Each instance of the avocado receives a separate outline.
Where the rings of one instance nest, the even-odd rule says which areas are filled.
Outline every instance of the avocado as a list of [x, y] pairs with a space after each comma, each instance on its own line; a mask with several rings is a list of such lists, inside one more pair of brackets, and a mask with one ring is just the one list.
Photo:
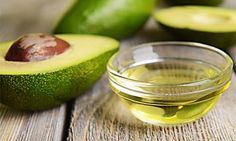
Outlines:
[[62, 33], [85, 34], [95, 34], [108, 36], [119, 39], [129, 36], [139, 30], [144, 24], [155, 7], [155, 0], [97, 0], [77, 0], [74, 4], [65, 14], [59, 21], [55, 29], [54, 33]]
[[57, 106], [80, 95], [96, 82], [105, 71], [107, 61], [118, 49], [119, 43], [115, 40], [111, 38], [91, 35], [57, 35], [55, 36], [66, 41], [70, 44], [70, 48], [63, 53], [48, 59], [34, 62], [24, 62], [8, 61], [4, 58], [11, 45], [13, 42], [0, 43], [0, 102], [13, 108], [24, 110], [42, 110]]
[[173, 7], [161, 10], [156, 12], [154, 17], [161, 27], [172, 35], [178, 40], [199, 42], [215, 46], [219, 48], [225, 48], [230, 46], [236, 43], [236, 12], [235, 10], [220, 8], [213, 7], [197, 6], [180, 6], [178, 7]]
[[225, 0], [166, 0], [167, 2], [173, 5], [202, 5], [215, 6], [220, 4]]

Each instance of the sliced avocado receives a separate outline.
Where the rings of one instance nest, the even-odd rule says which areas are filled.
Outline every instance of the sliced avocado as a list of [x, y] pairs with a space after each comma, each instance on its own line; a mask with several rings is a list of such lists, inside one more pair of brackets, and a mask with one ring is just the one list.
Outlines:
[[225, 0], [166, 0], [167, 2], [173, 5], [204, 5], [215, 6], [220, 4]]
[[155, 7], [155, 0], [96, 0], [78, 0], [72, 7], [61, 19], [55, 29], [55, 33], [63, 33], [86, 34], [95, 34], [108, 36], [120, 39], [121, 38], [128, 36], [132, 34], [142, 27], [145, 22]]
[[227, 9], [210, 7], [198, 6], [181, 6], [179, 7], [173, 7], [165, 9], [159, 11], [155, 14], [155, 18], [161, 26], [164, 29], [170, 33], [179, 40], [190, 41], [194, 41], [204, 43], [215, 46], [221, 48], [228, 47], [236, 43], [236, 10]]
[[22, 62], [6, 61], [4, 58], [12, 42], [2, 43], [0, 45], [0, 102], [14, 108], [24, 110], [40, 110], [50, 108], [58, 105], [75, 97], [80, 95], [99, 79], [101, 75], [105, 72], [106, 64], [111, 55], [118, 50], [119, 43], [115, 40], [110, 38], [90, 35], [55, 35], [58, 37], [68, 42], [71, 46], [66, 52], [46, 60], [34, 62]]

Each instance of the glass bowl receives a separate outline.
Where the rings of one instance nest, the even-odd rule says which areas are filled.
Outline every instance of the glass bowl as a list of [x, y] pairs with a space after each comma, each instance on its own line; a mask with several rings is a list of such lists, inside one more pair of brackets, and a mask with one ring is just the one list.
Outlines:
[[145, 44], [121, 50], [110, 59], [107, 65], [109, 82], [112, 89], [119, 97], [120, 99], [128, 108], [134, 116], [141, 120], [152, 124], [163, 125], [172, 125], [190, 122], [200, 118], [213, 108], [223, 93], [230, 86], [233, 63], [230, 57], [222, 51], [216, 48], [204, 44], [189, 42], [160, 42], [158, 43], [153, 43]]

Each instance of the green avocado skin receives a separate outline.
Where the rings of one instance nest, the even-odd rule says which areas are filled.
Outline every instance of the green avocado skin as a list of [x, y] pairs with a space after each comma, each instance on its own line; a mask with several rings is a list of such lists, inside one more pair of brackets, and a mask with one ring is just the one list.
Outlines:
[[39, 74], [25, 75], [0, 75], [0, 102], [9, 106], [16, 109], [31, 111], [36, 110], [41, 110], [51, 108], [59, 105], [66, 101], [74, 98], [78, 96], [84, 92], [97, 81], [100, 77], [106, 70], [106, 64], [108, 60], [117, 50], [113, 50], [105, 53], [97, 57], [77, 65], [53, 72]]
[[167, 2], [173, 5], [202, 5], [215, 6], [220, 4], [225, 0], [166, 0]]
[[230, 47], [236, 43], [236, 32], [206, 32], [194, 30], [186, 28], [178, 28], [167, 26], [164, 24], [159, 22], [159, 24], [160, 26], [177, 40], [184, 41], [189, 41], [202, 43], [206, 44], [220, 48], [226, 48]]
[[61, 33], [84, 34], [95, 34], [109, 36], [114, 38], [119, 39], [129, 36], [137, 31], [141, 28], [149, 17], [151, 13], [155, 7], [156, 0], [78, 0], [72, 7], [63, 17], [59, 22], [54, 32], [57, 33]]

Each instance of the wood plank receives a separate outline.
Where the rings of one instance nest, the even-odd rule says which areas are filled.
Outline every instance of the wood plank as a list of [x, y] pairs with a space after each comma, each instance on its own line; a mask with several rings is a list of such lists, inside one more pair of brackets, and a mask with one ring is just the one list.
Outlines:
[[66, 107], [67, 106], [63, 105], [60, 107], [45, 111], [37, 112], [23, 112], [14, 110], [7, 107], [3, 105], [0, 105], [0, 141], [13, 141], [17, 140], [22, 141], [61, 141], [63, 137], [66, 113]]
[[236, 44], [235, 46], [229, 49], [229, 53], [232, 58], [234, 61], [234, 66], [236, 63]]
[[220, 6], [225, 7], [235, 9], [236, 5], [236, 1], [234, 0], [224, 0], [224, 3]]

